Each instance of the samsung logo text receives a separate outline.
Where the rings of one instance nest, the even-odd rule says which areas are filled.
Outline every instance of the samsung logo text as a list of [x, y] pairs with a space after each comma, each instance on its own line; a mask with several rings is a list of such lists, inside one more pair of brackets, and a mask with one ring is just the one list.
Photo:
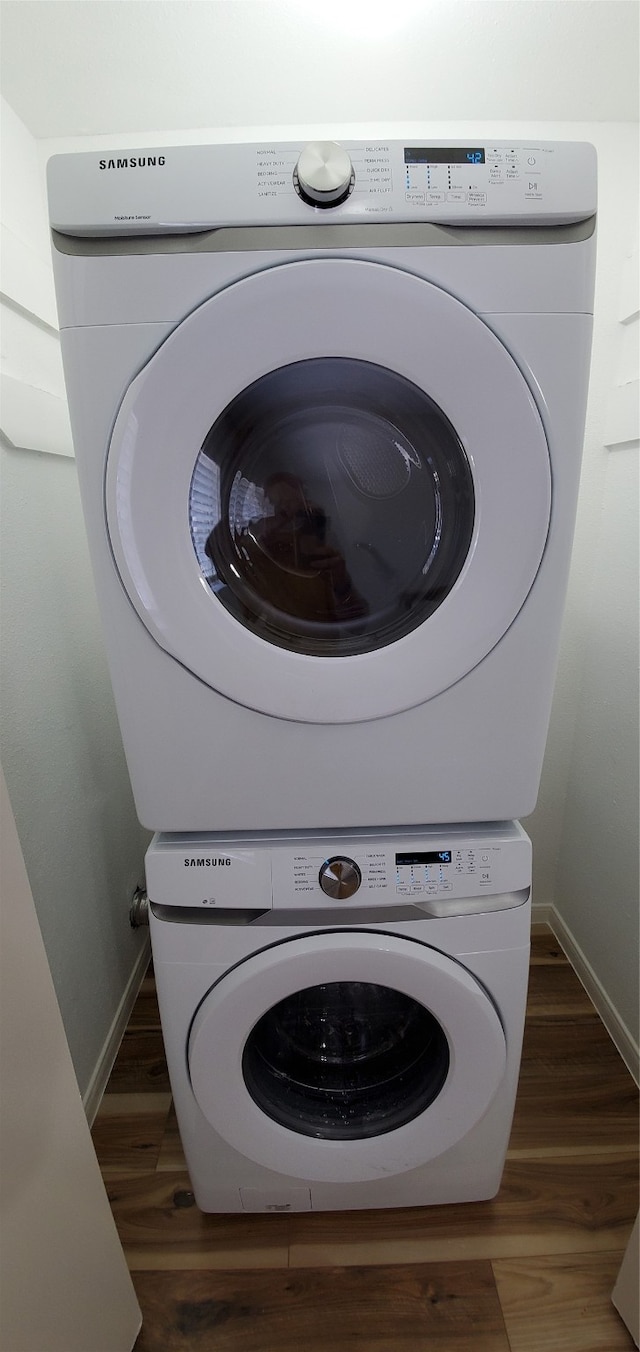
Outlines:
[[159, 166], [165, 165], [165, 156], [124, 157], [104, 159], [99, 160], [99, 170], [118, 169], [137, 168]]
[[210, 857], [192, 858], [185, 857], [183, 861], [184, 867], [196, 867], [207, 868], [214, 867], [231, 866], [232, 862], [231, 857]]

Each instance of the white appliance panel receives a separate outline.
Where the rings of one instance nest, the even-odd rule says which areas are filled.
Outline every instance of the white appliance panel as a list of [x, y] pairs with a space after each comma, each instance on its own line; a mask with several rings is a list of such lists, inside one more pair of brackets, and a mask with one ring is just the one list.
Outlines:
[[[194, 674], [227, 697], [266, 714], [316, 723], [352, 723], [394, 714], [433, 697], [466, 675], [491, 649], [512, 623], [533, 583], [547, 539], [552, 495], [547, 439], [528, 384], [489, 328], [447, 294], [396, 270], [345, 260], [316, 260], [262, 272], [222, 292], [180, 326], [132, 383], [116, 420], [107, 464], [106, 499], [111, 546], [128, 595], [156, 641]], [[258, 639], [225, 610], [205, 582], [192, 544], [187, 516], [175, 506], [187, 502], [196, 456], [214, 421], [237, 394], [265, 374], [329, 352], [338, 357], [355, 358], [401, 374], [435, 401], [459, 436], [472, 469], [476, 523], [464, 568], [446, 599], [424, 623], [394, 644], [340, 660], [297, 653]], [[238, 356], [235, 363], [223, 357], [228, 347]], [[419, 346], [410, 336], [420, 332]]]
[[[262, 833], [256, 836], [166, 837], [154, 840], [147, 858], [151, 892], [175, 898], [172, 881], [190, 850], [288, 858], [293, 867], [304, 857], [369, 850], [402, 855], [429, 854], [445, 840], [471, 853], [499, 847], [501, 867], [509, 860], [509, 881], [523, 885], [516, 902], [500, 912], [490, 908], [505, 879], [498, 868], [483, 911], [465, 913], [463, 898], [448, 916], [430, 916], [405, 906], [403, 897], [378, 920], [368, 891], [359, 918], [342, 923], [340, 907], [330, 902], [324, 924], [289, 906], [290, 895], [274, 891], [272, 909], [261, 913], [196, 911], [151, 903], [151, 926], [155, 973], [174, 1099], [196, 1201], [203, 1210], [238, 1212], [411, 1206], [474, 1200], [494, 1195], [500, 1184], [516, 1092], [526, 997], [530, 915], [531, 846], [517, 822], [462, 829], [347, 833]], [[405, 1033], [383, 1011], [397, 1008], [421, 1011], [434, 1030], [422, 1046], [425, 1060], [418, 1079], [381, 1082], [376, 1071], [392, 1029], [401, 1050]], [[324, 1091], [300, 1093], [299, 1054], [315, 1045], [313, 1029], [317, 1017], [330, 1068]], [[332, 1066], [339, 1048], [345, 1065], [359, 1064], [368, 1047], [356, 1080], [346, 1073], [344, 1106]], [[373, 1003], [375, 1029], [361, 1046], [357, 1011], [364, 997]], [[245, 896], [247, 874], [224, 865], [238, 898]], [[278, 1033], [275, 1078], [270, 1073], [269, 1026]], [[373, 1052], [376, 1072], [368, 1089], [367, 1066]], [[323, 1022], [325, 1003], [333, 1016]]]
[[[550, 706], [577, 497], [591, 330], [588, 314], [487, 316], [531, 385], [536, 385], [551, 458], [553, 481], [553, 520], [536, 580], [521, 614], [491, 653], [459, 683], [425, 705], [375, 724], [375, 739], [369, 723], [324, 727], [320, 737], [313, 725], [271, 719], [224, 699], [191, 675], [155, 643], [126, 596], [113, 565], [104, 518], [103, 478], [113, 414], [127, 387], [128, 373], [140, 370], [168, 333], [165, 325], [110, 325], [66, 330], [63, 341], [74, 438], [79, 450], [78, 471], [114, 690], [139, 817], [149, 829], [186, 830], [333, 827], [340, 818], [353, 824], [498, 820], [529, 813], [535, 805]], [[578, 259], [579, 291], [582, 296], [584, 263]]]
[[[54, 259], [63, 325], [63, 351], [83, 503], [118, 712], [139, 816], [153, 830], [174, 831], [299, 828], [504, 819], [529, 813], [535, 805], [549, 714], [576, 504], [588, 373], [595, 250], [592, 224], [543, 228], [534, 211], [515, 231], [430, 226], [421, 207], [413, 224], [334, 224], [355, 195], [333, 209], [309, 208], [293, 191], [309, 228], [283, 229], [271, 215], [268, 226], [171, 237], [55, 238]], [[158, 360], [210, 308], [227, 308], [234, 346], [217, 347], [219, 396], [232, 395], [243, 375], [237, 348], [251, 345], [251, 322], [264, 325], [262, 350], [270, 343], [270, 325], [253, 310], [234, 310], [239, 294], [280, 296], [268, 283], [326, 265], [335, 279], [340, 265], [386, 277], [385, 307], [393, 314], [408, 306], [404, 346], [398, 320], [396, 357], [384, 348], [382, 323], [373, 337], [351, 317], [351, 353], [360, 342], [380, 365], [395, 360], [419, 380], [424, 325], [410, 298], [424, 287], [442, 297], [448, 351], [457, 357], [458, 314], [468, 316], [463, 391], [450, 372], [438, 385], [448, 416], [461, 420], [478, 504], [478, 526], [468, 560], [447, 597], [417, 630], [376, 651], [331, 659], [280, 650], [217, 609], [191, 546], [185, 490], [195, 451], [183, 455], [185, 429], [195, 441], [213, 412], [200, 392], [176, 428], [176, 456], [161, 448], [164, 427], [149, 397], [145, 408], [167, 470], [164, 487], [154, 483], [150, 449], [146, 475], [114, 439], [109, 489], [110, 537], [105, 515], [106, 462], [119, 409], [123, 419]], [[174, 620], [158, 591], [152, 524], [144, 524], [145, 486], [164, 519], [180, 585], [165, 575], [166, 589], [186, 598]], [[538, 484], [528, 504], [498, 483], [523, 416], [532, 433], [528, 484]], [[510, 424], [491, 406], [496, 384], [485, 379], [491, 343], [514, 394]], [[318, 303], [328, 349], [340, 344], [343, 314], [337, 280]], [[565, 144], [553, 163], [573, 164], [588, 196], [593, 189], [591, 152]], [[178, 377], [198, 355], [188, 344], [182, 359], [166, 367], [153, 392], [179, 400]], [[474, 450], [476, 408], [486, 450], [494, 426], [499, 444], [485, 456]], [[136, 532], [118, 514], [117, 498], [135, 501]], [[211, 680], [219, 650], [231, 684]], [[137, 570], [140, 587], [160, 603], [148, 611], [133, 580]], [[436, 371], [443, 358], [431, 342], [428, 364]], [[170, 523], [170, 485], [179, 493]], [[185, 614], [203, 623], [196, 638]], [[127, 591], [114, 564], [112, 536]], [[135, 558], [139, 521], [143, 558]], [[302, 318], [290, 334], [309, 333]], [[442, 642], [428, 646], [427, 636], [438, 631]], [[139, 428], [136, 447], [151, 445]], [[267, 652], [264, 680], [256, 667]], [[488, 571], [478, 568], [483, 548]]]
[[[523, 847], [522, 837], [489, 825], [472, 833], [460, 827], [386, 833], [290, 833], [285, 839], [232, 835], [156, 834], [146, 854], [147, 890], [153, 904], [172, 907], [260, 910], [299, 910], [323, 908], [329, 922], [335, 922], [342, 906], [385, 907], [407, 903], [422, 906], [440, 915], [501, 908], [514, 905], [514, 895], [528, 886], [531, 866], [529, 847]], [[322, 887], [322, 873], [329, 860], [346, 860], [356, 865], [355, 887], [340, 902]]]
[[[48, 165], [51, 223], [56, 230], [79, 235], [126, 235], [196, 231], [227, 225], [301, 224], [325, 212], [320, 205], [304, 201], [295, 190], [295, 170], [305, 143], [266, 141], [259, 145], [201, 145], [55, 156]], [[348, 222], [428, 220], [459, 224], [517, 223], [527, 221], [562, 223], [585, 219], [595, 211], [595, 151], [587, 143], [573, 143], [570, 148], [559, 143], [486, 141], [475, 144], [435, 141], [430, 143], [384, 141], [341, 143], [353, 166], [353, 185], [345, 201], [328, 204], [332, 219]]]
[[[195, 1100], [213, 1129], [237, 1150], [267, 1168], [311, 1181], [357, 1183], [412, 1170], [456, 1144], [480, 1120], [494, 1096], [506, 1069], [506, 1041], [499, 1014], [480, 984], [459, 964], [434, 949], [387, 934], [348, 930], [332, 930], [291, 940], [260, 951], [235, 968], [214, 986], [197, 1010], [188, 1039], [189, 1074]], [[247, 1040], [258, 1021], [282, 1000], [326, 982], [372, 984], [398, 992], [426, 1008], [444, 1032], [452, 1054], [445, 1085], [425, 1110], [397, 1129], [359, 1139], [323, 1139], [299, 1133], [268, 1117], [252, 1096], [238, 1070]]]

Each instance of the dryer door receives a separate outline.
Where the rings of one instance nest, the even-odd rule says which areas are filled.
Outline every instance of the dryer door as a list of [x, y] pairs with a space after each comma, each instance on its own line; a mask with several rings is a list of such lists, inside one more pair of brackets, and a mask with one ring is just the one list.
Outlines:
[[210, 989], [197, 1010], [189, 1035], [187, 1055], [193, 1093], [207, 1120], [228, 1143], [258, 1163], [286, 1175], [320, 1181], [363, 1181], [404, 1172], [438, 1156], [466, 1135], [489, 1107], [507, 1065], [505, 1036], [498, 1012], [483, 987], [461, 964], [420, 942], [374, 931], [335, 930], [306, 935], [265, 948], [231, 970]]
[[246, 277], [207, 301], [175, 330], [133, 382], [117, 416], [108, 457], [105, 504], [113, 553], [127, 593], [156, 642], [202, 680], [234, 701], [271, 715], [311, 722], [351, 722], [385, 716], [421, 703], [458, 681], [494, 647], [514, 620], [535, 580], [548, 532], [551, 494], [548, 446], [532, 393], [513, 359], [483, 321], [437, 286], [391, 267], [357, 260], [323, 258], [290, 263]]

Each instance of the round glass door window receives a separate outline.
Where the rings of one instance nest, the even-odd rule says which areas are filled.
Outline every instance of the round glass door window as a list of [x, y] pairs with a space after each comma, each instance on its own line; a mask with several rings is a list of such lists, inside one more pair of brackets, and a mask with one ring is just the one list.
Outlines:
[[472, 539], [475, 507], [472, 474], [462, 443], [443, 411], [407, 378], [370, 362], [348, 358], [319, 357], [289, 364], [260, 377], [231, 401], [216, 420], [203, 443], [191, 481], [189, 509], [192, 540], [204, 578], [223, 606], [245, 627], [280, 648], [326, 657], [364, 653], [393, 643], [419, 626], [444, 600], [461, 572]]
[[246, 1041], [242, 1063], [244, 1080], [250, 1095], [268, 1117], [300, 1135], [329, 1140], [362, 1140], [391, 1132], [418, 1117], [438, 1096], [449, 1074], [449, 1045], [442, 1027], [429, 1011], [405, 993], [369, 982], [335, 982], [306, 988], [282, 1000], [259, 1020]]

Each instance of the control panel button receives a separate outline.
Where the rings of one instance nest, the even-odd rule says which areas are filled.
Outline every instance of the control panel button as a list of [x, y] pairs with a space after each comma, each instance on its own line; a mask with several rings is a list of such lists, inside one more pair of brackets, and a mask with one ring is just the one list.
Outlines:
[[334, 899], [341, 900], [350, 898], [359, 889], [361, 882], [361, 871], [353, 860], [342, 857], [334, 857], [324, 861], [319, 874], [319, 882], [323, 892]]
[[300, 197], [310, 205], [324, 207], [334, 207], [344, 201], [351, 191], [355, 180], [355, 176], [349, 155], [337, 142], [317, 141], [308, 144], [301, 153], [294, 172], [294, 185]]

